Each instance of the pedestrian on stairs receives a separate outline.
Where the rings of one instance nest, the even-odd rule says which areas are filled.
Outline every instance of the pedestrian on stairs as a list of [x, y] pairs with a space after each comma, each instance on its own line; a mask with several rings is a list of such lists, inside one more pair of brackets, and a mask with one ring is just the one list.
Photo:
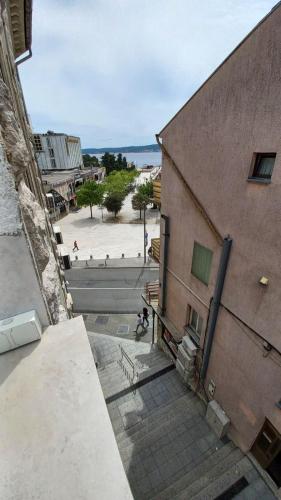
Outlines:
[[137, 335], [139, 332], [140, 327], [142, 332], [143, 330], [143, 320], [140, 313], [138, 313], [137, 318], [137, 324], [136, 329], [135, 331]]
[[143, 309], [143, 327], [146, 322], [146, 327], [149, 327], [149, 323], [148, 319], [149, 313], [147, 308], [145, 306]]

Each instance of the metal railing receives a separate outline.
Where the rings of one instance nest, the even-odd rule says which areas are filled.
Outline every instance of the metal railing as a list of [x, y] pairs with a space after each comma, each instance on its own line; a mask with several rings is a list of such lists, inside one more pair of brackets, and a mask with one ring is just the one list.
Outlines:
[[[119, 366], [120, 366], [130, 383], [130, 385], [134, 385], [135, 377], [138, 378], [138, 373], [135, 366], [133, 362], [130, 358], [129, 356], [121, 346], [119, 343], [119, 347], [121, 352], [121, 358], [118, 362]], [[129, 364], [132, 370], [132, 374], [131, 375], [125, 365], [124, 360]]]

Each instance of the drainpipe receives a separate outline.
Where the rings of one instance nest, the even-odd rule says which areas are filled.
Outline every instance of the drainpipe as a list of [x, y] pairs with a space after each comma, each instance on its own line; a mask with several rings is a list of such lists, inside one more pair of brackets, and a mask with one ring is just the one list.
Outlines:
[[161, 315], [165, 317], [166, 305], [166, 293], [167, 271], [168, 252], [169, 224], [169, 217], [165, 215], [162, 214], [161, 217], [164, 223], [164, 230], [162, 234], [164, 241], [163, 253], [161, 275], [161, 279], [160, 302], [159, 306], [160, 304]]
[[208, 326], [206, 333], [206, 345], [204, 350], [202, 366], [200, 376], [203, 382], [205, 379], [209, 363], [210, 355], [214, 338], [217, 320], [223, 288], [232, 244], [232, 240], [229, 236], [225, 239], [224, 237], [222, 250], [216, 283], [213, 299], [212, 301], [209, 319]]

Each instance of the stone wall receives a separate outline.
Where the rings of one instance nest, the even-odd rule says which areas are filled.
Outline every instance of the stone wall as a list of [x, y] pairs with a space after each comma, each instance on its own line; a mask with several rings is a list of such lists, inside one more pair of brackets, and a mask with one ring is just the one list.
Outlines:
[[[56, 249], [45, 205], [40, 175], [33, 152], [31, 141], [32, 136], [26, 113], [14, 58], [12, 41], [6, 2], [1, 2], [0, 35], [0, 62], [1, 66], [0, 79], [0, 195], [0, 252], [1, 264], [4, 281], [1, 280], [1, 296], [5, 296], [5, 303], [0, 305], [0, 319], [9, 314], [16, 314], [23, 311], [19, 291], [23, 288], [25, 296], [22, 301], [27, 306], [31, 308], [38, 308], [41, 312], [41, 319], [45, 325], [48, 322], [55, 323], [60, 320], [68, 317], [65, 305], [65, 293], [56, 255]], [[30, 281], [36, 280], [38, 287], [37, 301], [34, 297], [34, 288], [30, 290], [30, 283], [22, 283], [20, 271], [16, 279], [13, 270], [18, 269], [21, 262], [25, 266], [29, 266]], [[18, 248], [18, 253], [9, 252], [9, 247], [14, 250]], [[4, 276], [9, 276], [8, 283]], [[25, 259], [28, 254], [30, 259]], [[23, 250], [23, 241], [25, 246]]]

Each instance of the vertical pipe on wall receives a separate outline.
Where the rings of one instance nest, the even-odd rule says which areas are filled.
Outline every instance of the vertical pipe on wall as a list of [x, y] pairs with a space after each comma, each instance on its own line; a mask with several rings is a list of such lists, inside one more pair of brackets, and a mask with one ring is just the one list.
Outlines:
[[231, 248], [232, 244], [232, 240], [229, 236], [223, 240], [223, 244], [217, 277], [216, 284], [209, 317], [208, 328], [206, 334], [206, 342], [203, 357], [201, 372], [200, 376], [204, 382], [206, 375], [209, 363], [210, 355], [212, 347], [220, 304], [226, 274]]
[[163, 239], [162, 238], [163, 244], [163, 252], [161, 266], [161, 270], [160, 281], [161, 285], [160, 294], [160, 304], [161, 315], [164, 316], [166, 308], [166, 296], [167, 292], [166, 288], [167, 284], [167, 272], [168, 252], [169, 224], [169, 220], [168, 216], [161, 214], [161, 218], [163, 221], [164, 229], [162, 233]]

